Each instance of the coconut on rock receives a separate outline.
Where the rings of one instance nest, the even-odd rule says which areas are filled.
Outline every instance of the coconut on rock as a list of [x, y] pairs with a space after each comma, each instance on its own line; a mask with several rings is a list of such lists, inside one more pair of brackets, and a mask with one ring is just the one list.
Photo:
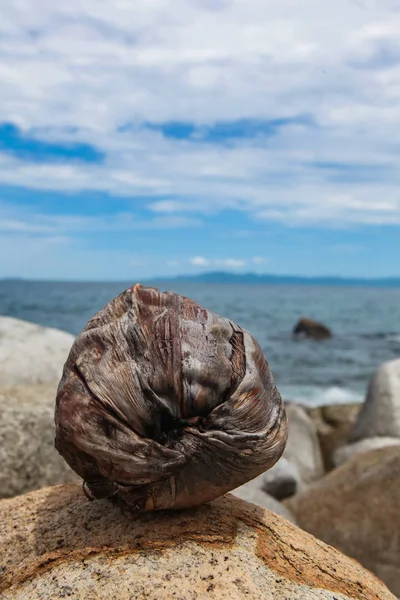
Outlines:
[[207, 502], [249, 481], [274, 465], [284, 450], [287, 434], [286, 415], [284, 405], [260, 346], [251, 334], [230, 320], [215, 314], [188, 298], [138, 284], [126, 290], [109, 303], [90, 320], [75, 341], [67, 360], [57, 394], [56, 411], [56, 447], [68, 463], [84, 480], [87, 497], [119, 499], [138, 511], [186, 508]]

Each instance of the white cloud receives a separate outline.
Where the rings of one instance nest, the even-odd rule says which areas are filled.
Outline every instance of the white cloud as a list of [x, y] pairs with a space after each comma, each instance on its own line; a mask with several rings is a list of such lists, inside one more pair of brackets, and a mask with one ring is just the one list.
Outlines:
[[172, 269], [180, 266], [181, 264], [181, 262], [179, 260], [174, 259], [167, 261], [167, 263], [166, 264], [168, 268], [172, 268]]
[[217, 259], [215, 262], [218, 266], [230, 268], [240, 268], [245, 266], [246, 265], [246, 261], [241, 259], [227, 258], [229, 259]]
[[223, 268], [234, 269], [243, 267], [246, 265], [246, 261], [242, 259], [230, 258], [223, 258], [225, 259], [218, 258], [207, 258], [200, 256], [195, 256], [190, 261], [191, 265], [198, 267], [218, 267]]
[[265, 263], [266, 261], [267, 260], [263, 257], [255, 256], [254, 258], [253, 256], [251, 260], [253, 264], [257, 265], [261, 265]]
[[191, 259], [191, 264], [195, 266], [207, 266], [210, 264], [210, 260], [200, 256], [196, 256]]
[[147, 219], [139, 218], [133, 213], [125, 213], [107, 214], [99, 216], [82, 216], [55, 214], [42, 214], [37, 212], [29, 206], [16, 207], [4, 202], [0, 202], [0, 232], [24, 234], [58, 235], [65, 234], [110, 231], [121, 231], [155, 229], [176, 229], [197, 227], [202, 224], [201, 220], [183, 216], [171, 215]]
[[[174, 198], [149, 202], [157, 220], [139, 227], [183, 227], [201, 224], [186, 213], [210, 214], [229, 208], [245, 211], [255, 218], [281, 221], [290, 225], [400, 224], [398, 149], [400, 141], [400, 10], [395, 0], [338, 0], [333, 4], [308, 0], [296, 4], [290, 0], [138, 0], [134, 3], [119, 0], [58, 3], [47, 0], [3, 0], [0, 33], [3, 38], [0, 71], [0, 122], [13, 122], [31, 135], [54, 142], [92, 144], [105, 154], [104, 164], [37, 164], [0, 154], [0, 183], [63, 191], [98, 190], [127, 196], [160, 195]], [[277, 119], [309, 114], [313, 127], [292, 123], [270, 139], [236, 140], [226, 147], [164, 138], [160, 132], [140, 129], [143, 122], [192, 121], [202, 125], [224, 120], [249, 119]]]

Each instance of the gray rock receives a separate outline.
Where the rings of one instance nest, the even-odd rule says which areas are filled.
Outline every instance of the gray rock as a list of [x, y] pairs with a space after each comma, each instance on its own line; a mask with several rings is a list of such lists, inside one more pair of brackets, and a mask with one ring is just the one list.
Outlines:
[[40, 384], [58, 381], [61, 377], [63, 367], [74, 339], [71, 334], [51, 328], [47, 328], [21, 320], [8, 317], [0, 317], [0, 388], [8, 387], [21, 384]]
[[273, 497], [278, 500], [282, 500], [295, 494], [301, 487], [301, 478], [297, 466], [282, 456], [280, 460], [269, 470], [262, 475], [262, 489]]
[[349, 433], [354, 424], [361, 406], [361, 403], [346, 404], [326, 405], [314, 407], [304, 407], [310, 417], [315, 427], [318, 437], [321, 451], [323, 458], [325, 470], [328, 471], [332, 470], [335, 466], [333, 459], [333, 455], [336, 449], [346, 444]]
[[262, 490], [264, 474], [232, 491], [232, 494], [242, 499], [260, 506], [282, 516], [288, 520], [294, 523], [295, 521], [293, 516], [289, 510], [277, 500]]
[[400, 438], [378, 437], [373, 437], [371, 438], [366, 438], [357, 442], [339, 447], [333, 454], [333, 460], [336, 467], [342, 464], [353, 457], [356, 454], [372, 450], [389, 446], [400, 445]]
[[355, 425], [349, 435], [348, 441], [353, 442], [366, 438], [379, 436], [384, 437], [396, 437], [400, 438], [400, 358], [383, 364], [373, 376], [368, 387], [367, 397], [358, 415]]
[[54, 403], [56, 388], [54, 384], [45, 386], [22, 386], [0, 392], [0, 498], [8, 498], [46, 486], [79, 480], [54, 448]]
[[283, 457], [296, 468], [301, 480], [302, 484], [309, 484], [321, 478], [324, 474], [323, 460], [316, 429], [312, 421], [303, 408], [299, 405], [287, 403], [286, 407], [286, 411], [288, 419], [288, 441], [284, 452]]

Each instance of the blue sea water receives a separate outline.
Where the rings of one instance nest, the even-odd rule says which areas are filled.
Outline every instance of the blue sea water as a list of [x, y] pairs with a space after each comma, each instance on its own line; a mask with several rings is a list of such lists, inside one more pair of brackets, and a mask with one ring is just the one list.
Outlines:
[[[234, 321], [251, 332], [258, 340], [267, 358], [279, 389], [286, 399], [305, 403], [312, 405], [361, 401], [364, 397], [369, 377], [381, 362], [400, 357], [400, 288], [314, 286], [206, 284], [168, 281], [153, 283], [162, 290], [170, 290], [190, 297], [206, 307]], [[134, 283], [73, 283], [10, 281], [1, 281], [0, 286], [0, 314], [15, 317], [77, 334], [92, 315], [115, 296]], [[331, 328], [334, 334], [332, 339], [320, 342], [309, 340], [292, 340], [291, 329], [302, 315], [322, 321]]]

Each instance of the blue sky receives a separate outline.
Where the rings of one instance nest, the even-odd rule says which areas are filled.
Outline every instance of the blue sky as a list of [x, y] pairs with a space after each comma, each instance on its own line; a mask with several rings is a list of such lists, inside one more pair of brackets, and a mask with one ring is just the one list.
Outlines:
[[338, 0], [332, 5], [306, 0], [298, 5], [290, 0], [138, 0], [133, 4], [120, 0], [104, 2], [70, 0], [66, 5], [43, 0], [34, 7], [22, 1], [4, 0], [0, 28], [2, 55], [0, 70], [0, 275], [53, 279], [111, 279], [140, 280], [148, 277], [217, 270], [313, 275], [400, 276], [400, 5], [393, 0]]

